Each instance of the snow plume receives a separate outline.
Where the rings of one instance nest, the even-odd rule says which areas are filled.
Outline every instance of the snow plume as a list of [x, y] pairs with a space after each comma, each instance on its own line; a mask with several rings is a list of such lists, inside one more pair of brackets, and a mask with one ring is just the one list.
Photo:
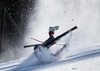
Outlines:
[[39, 67], [40, 65], [44, 65], [45, 64], [54, 62], [58, 61], [58, 58], [56, 57], [52, 54], [51, 54], [47, 48], [43, 48], [42, 46], [39, 46], [37, 50], [36, 49], [34, 53], [33, 53], [24, 61], [15, 68], [10, 70], [11, 71], [27, 71], [27, 68], [30, 67]]
[[[100, 12], [99, 5], [100, 1], [98, 0], [38, 0], [36, 3], [35, 9], [35, 13], [30, 17], [28, 28], [28, 34], [25, 39], [27, 44], [39, 43], [35, 41], [30, 39], [32, 37], [38, 39], [42, 41], [45, 41], [48, 37], [48, 30], [49, 26], [53, 26], [58, 25], [60, 26], [60, 28], [59, 30], [55, 32], [55, 36], [56, 36], [67, 30], [72, 27], [76, 25], [77, 27], [78, 25], [78, 29], [72, 33], [72, 39], [70, 43], [69, 50], [70, 50], [68, 54], [68, 55], [81, 52], [88, 50], [94, 49], [96, 48], [88, 48], [88, 46], [92, 46], [100, 44], [100, 40], [99, 35], [100, 37], [99, 29], [100, 25], [99, 24], [100, 20], [99, 22], [100, 16], [99, 18]], [[58, 46], [55, 48], [50, 48], [53, 50], [57, 49], [57, 47], [61, 47], [62, 46]], [[29, 50], [31, 49], [30, 47]]]

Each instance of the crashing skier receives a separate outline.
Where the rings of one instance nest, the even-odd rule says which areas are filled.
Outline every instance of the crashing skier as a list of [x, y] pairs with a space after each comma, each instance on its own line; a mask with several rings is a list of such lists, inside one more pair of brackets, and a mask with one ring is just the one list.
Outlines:
[[[54, 37], [54, 32], [59, 29], [59, 26], [55, 26], [53, 27], [49, 27], [49, 37], [46, 41], [41, 44], [31, 45], [24, 46], [26, 49], [26, 47], [30, 47], [34, 46], [34, 53], [36, 57], [40, 62], [45, 63], [50, 63], [56, 61], [57, 61], [57, 60], [56, 56], [51, 53], [50, 53], [48, 49], [53, 45], [61, 38], [65, 36], [67, 34], [71, 32], [76, 29], [77, 29], [77, 26], [74, 27], [63, 33], [55, 38]], [[65, 48], [65, 45], [64, 46]], [[61, 48], [61, 50], [62, 50], [62, 49]], [[44, 56], [45, 56], [45, 57], [44, 58]]]
[[[56, 32], [59, 28], [59, 26], [55, 26], [53, 27], [49, 27], [49, 31], [48, 35], [49, 33], [49, 38], [44, 42], [43, 42], [42, 46], [43, 46], [52, 40], [54, 40], [54, 36], [55, 30]], [[46, 48], [48, 49], [57, 42], [54, 41], [50, 43]], [[37, 45], [34, 47], [34, 50], [38, 48]]]
[[[54, 32], [59, 29], [59, 26], [55, 26], [53, 27], [49, 27], [49, 31], [48, 35], [49, 33], [49, 38], [44, 42], [42, 43], [44, 44], [40, 44], [39, 46], [39, 44], [34, 47], [34, 53], [36, 57], [40, 62], [45, 63], [50, 63], [56, 61], [57, 61], [57, 59], [54, 55], [50, 53], [48, 49], [57, 42], [51, 40], [54, 40]], [[48, 46], [43, 46], [49, 42], [52, 41]], [[43, 56], [47, 57], [45, 58], [41, 56]]]

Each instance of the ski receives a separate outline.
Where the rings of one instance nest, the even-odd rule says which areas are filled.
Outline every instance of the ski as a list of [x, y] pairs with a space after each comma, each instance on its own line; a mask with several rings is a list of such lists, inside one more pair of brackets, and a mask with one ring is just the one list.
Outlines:
[[28, 45], [24, 46], [24, 48], [31, 47], [35, 46], [36, 45], [38, 44], [34, 44], [32, 45]]
[[[79, 27], [75, 26], [74, 27], [63, 33], [52, 40], [42, 46], [46, 47], [51, 44], [51, 43], [56, 41], [63, 37], [67, 34], [73, 31]], [[24, 48], [31, 47], [35, 46], [36, 45], [38, 44], [34, 44], [32, 45], [28, 45], [24, 46]]]

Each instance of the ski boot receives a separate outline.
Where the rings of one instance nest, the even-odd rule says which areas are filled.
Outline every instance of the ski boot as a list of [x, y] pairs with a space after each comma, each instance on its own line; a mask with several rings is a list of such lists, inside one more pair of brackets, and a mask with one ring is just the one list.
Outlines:
[[53, 27], [49, 27], [49, 32], [52, 31], [53, 32], [59, 29], [59, 26], [55, 26]]

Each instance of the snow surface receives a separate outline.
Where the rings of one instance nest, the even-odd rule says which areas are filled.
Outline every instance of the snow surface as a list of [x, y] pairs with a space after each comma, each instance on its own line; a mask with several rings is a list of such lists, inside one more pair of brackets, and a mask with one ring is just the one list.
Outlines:
[[[8, 63], [2, 64], [0, 64], [4, 66], [0, 67], [0, 71], [53, 71], [51, 70], [58, 71], [67, 71], [65, 70], [71, 71], [75, 71], [73, 70], [78, 71], [99, 71], [100, 69], [100, 49], [96, 49], [94, 50], [89, 51], [82, 53], [81, 53], [67, 57], [63, 60], [59, 61], [57, 61], [50, 63], [45, 63], [43, 64], [42, 62], [42, 64], [34, 58], [34, 54], [33, 54], [29, 57], [27, 57], [29, 58], [25, 60], [25, 59], [23, 59], [16, 61], [9, 62], [9, 65]], [[22, 62], [22, 60], [24, 60], [26, 61], [24, 61]], [[20, 63], [22, 64], [19, 64]]]

